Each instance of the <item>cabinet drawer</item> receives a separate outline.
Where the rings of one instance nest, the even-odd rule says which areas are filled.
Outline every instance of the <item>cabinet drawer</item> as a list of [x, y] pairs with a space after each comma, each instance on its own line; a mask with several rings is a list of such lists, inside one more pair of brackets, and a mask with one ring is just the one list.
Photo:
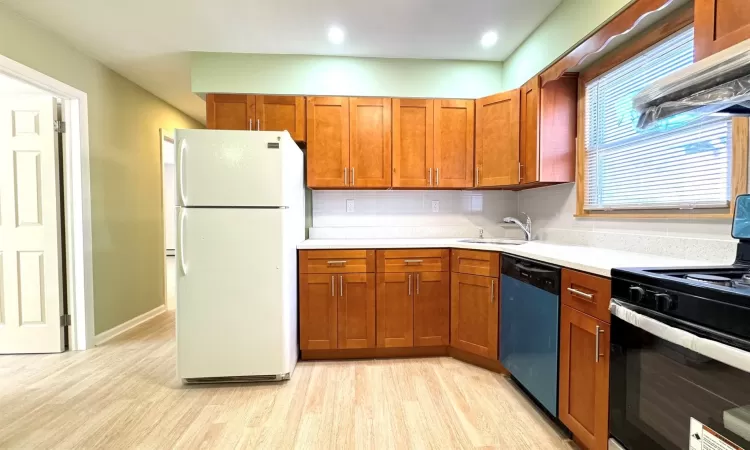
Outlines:
[[491, 252], [471, 250], [456, 249], [452, 250], [451, 269], [452, 272], [484, 276], [499, 277], [499, 268], [500, 254], [496, 252]]
[[449, 250], [445, 249], [407, 249], [405, 250], [379, 250], [376, 252], [377, 270], [380, 273], [427, 272], [436, 272], [449, 271]]
[[300, 273], [316, 274], [339, 273], [370, 273], [375, 272], [375, 250], [312, 250], [306, 251], [304, 250], [299, 252], [299, 267]]
[[568, 269], [562, 269], [561, 292], [562, 303], [572, 308], [609, 323], [610, 319], [609, 305], [611, 297], [611, 280], [609, 279], [588, 274]]

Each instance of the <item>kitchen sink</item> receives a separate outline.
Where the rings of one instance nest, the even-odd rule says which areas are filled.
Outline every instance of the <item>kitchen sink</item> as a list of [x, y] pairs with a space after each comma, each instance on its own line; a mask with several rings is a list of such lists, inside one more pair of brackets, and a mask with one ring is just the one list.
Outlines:
[[485, 244], [504, 245], [519, 245], [524, 244], [528, 241], [521, 239], [490, 239], [479, 238], [475, 239], [463, 239], [458, 242], [473, 243]]

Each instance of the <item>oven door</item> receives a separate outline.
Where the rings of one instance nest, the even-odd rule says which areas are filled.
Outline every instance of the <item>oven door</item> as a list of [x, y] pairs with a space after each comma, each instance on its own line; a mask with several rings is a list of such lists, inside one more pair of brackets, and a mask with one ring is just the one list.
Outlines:
[[723, 340], [734, 340], [747, 350], [750, 344], [664, 315], [613, 299], [610, 309], [612, 313], [610, 381], [610, 435], [623, 447], [629, 450], [689, 450], [750, 448], [750, 352], [711, 339], [712, 332]]

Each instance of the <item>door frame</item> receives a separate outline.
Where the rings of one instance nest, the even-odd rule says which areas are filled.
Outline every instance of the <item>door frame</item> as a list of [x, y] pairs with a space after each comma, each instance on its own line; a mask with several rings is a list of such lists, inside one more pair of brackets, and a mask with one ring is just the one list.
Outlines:
[[0, 54], [0, 72], [44, 90], [63, 101], [63, 118], [66, 122], [66, 130], [63, 141], [63, 174], [62, 187], [64, 195], [64, 229], [66, 252], [61, 263], [66, 265], [67, 275], [67, 289], [66, 296], [71, 323], [68, 335], [68, 349], [73, 350], [85, 350], [94, 346], [93, 268], [91, 198], [90, 181], [88, 116], [88, 105], [86, 93]]

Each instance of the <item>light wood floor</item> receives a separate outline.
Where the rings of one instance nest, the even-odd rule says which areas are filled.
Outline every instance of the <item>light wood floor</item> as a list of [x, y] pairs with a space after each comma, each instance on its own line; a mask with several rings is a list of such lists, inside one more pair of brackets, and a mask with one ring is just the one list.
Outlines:
[[576, 448], [523, 395], [508, 378], [449, 358], [299, 363], [291, 381], [279, 384], [184, 387], [175, 374], [174, 315], [167, 312], [112, 342], [91, 350], [54, 355], [0, 356], [0, 448], [82, 448], [103, 449], [126, 448], [248, 448], [267, 449], [432, 448], [567, 449]]

